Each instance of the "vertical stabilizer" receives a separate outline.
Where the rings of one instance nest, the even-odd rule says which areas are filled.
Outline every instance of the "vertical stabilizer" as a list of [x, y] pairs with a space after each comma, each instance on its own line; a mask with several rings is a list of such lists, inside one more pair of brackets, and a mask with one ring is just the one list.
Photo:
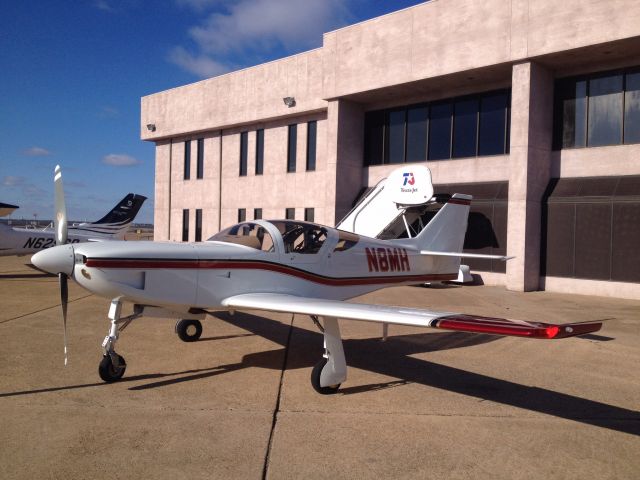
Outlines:
[[447, 202], [416, 237], [409, 239], [417, 249], [443, 252], [462, 252], [466, 232], [467, 228], [468, 218], [472, 196], [456, 193]]

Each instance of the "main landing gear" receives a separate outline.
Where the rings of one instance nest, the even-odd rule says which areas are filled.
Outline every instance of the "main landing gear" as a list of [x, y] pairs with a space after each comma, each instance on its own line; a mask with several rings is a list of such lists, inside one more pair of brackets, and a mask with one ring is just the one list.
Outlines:
[[[98, 371], [101, 379], [106, 382], [112, 382], [122, 379], [126, 369], [126, 360], [114, 350], [121, 333], [132, 321], [145, 315], [156, 317], [175, 318], [178, 314], [161, 308], [134, 304], [134, 314], [121, 318], [122, 303], [119, 297], [111, 301], [108, 317], [111, 321], [109, 332], [102, 343], [103, 357], [99, 365]], [[187, 319], [179, 320], [176, 324], [176, 332], [181, 339], [186, 342], [192, 342], [199, 339], [203, 330], [201, 320], [205, 318], [205, 313], [193, 313], [199, 319]]]
[[187, 319], [178, 320], [175, 326], [175, 331], [178, 336], [182, 341], [187, 342], [195, 342], [201, 337], [203, 329], [202, 324], [199, 320]]
[[340, 331], [337, 318], [333, 317], [323, 317], [324, 328], [320, 323], [317, 316], [311, 316], [314, 323], [324, 335], [324, 344], [325, 352], [322, 359], [315, 365], [311, 373], [311, 383], [315, 391], [324, 395], [337, 393], [340, 386], [346, 379], [347, 368]]

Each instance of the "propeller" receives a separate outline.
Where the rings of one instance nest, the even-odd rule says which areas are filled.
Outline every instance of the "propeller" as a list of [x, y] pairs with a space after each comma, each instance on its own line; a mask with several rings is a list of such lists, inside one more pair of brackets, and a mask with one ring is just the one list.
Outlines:
[[[67, 217], [62, 178], [60, 165], [56, 165], [54, 175], [54, 193], [55, 215], [54, 224], [56, 245], [65, 245], [68, 237], [67, 226]], [[60, 272], [58, 274], [63, 322], [65, 366], [67, 365], [68, 361], [67, 334], [67, 315], [68, 293], [68, 277], [66, 273]]]

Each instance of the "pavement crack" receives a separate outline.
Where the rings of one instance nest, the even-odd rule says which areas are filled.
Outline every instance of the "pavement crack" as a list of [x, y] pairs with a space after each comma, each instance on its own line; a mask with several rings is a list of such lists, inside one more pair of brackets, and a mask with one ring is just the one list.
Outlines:
[[278, 418], [278, 414], [280, 411], [280, 405], [284, 375], [286, 369], [288, 358], [289, 350], [293, 329], [293, 325], [295, 314], [292, 315], [286, 342], [282, 366], [275, 407], [273, 412], [272, 423], [263, 467], [262, 480], [267, 480], [270, 458], [273, 443], [275, 430]]
[[[46, 307], [21, 315], [11, 318], [0, 321], [0, 324], [8, 323], [8, 322], [19, 319], [38, 313], [51, 309], [60, 307], [60, 303], [55, 305]], [[73, 299], [68, 301], [68, 303], [72, 303], [89, 297], [94, 294], [89, 294], [84, 296]]]

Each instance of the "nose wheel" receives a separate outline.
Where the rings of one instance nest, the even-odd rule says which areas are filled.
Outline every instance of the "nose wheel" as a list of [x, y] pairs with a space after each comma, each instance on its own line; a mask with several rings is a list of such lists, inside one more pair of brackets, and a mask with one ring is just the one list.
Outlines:
[[102, 361], [100, 362], [98, 371], [101, 378], [104, 382], [110, 383], [121, 379], [125, 372], [126, 368], [126, 363], [124, 358], [120, 355], [115, 353], [112, 355], [104, 355]]
[[197, 341], [201, 337], [203, 329], [202, 324], [199, 320], [189, 319], [182, 319], [177, 321], [175, 328], [176, 333], [181, 340], [185, 342], [193, 342]]

